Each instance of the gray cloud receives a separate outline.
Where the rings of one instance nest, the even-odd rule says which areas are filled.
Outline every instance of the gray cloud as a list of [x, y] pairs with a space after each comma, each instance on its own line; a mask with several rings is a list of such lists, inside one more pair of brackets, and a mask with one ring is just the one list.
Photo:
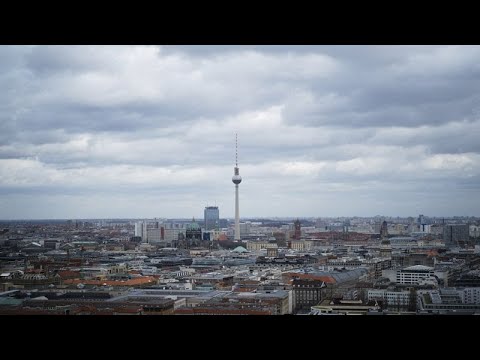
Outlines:
[[85, 217], [200, 216], [204, 205], [217, 201], [223, 216], [233, 216], [233, 189], [230, 179], [234, 162], [233, 135], [239, 133], [241, 175], [245, 178], [241, 186], [241, 216], [409, 215], [424, 213], [432, 215], [478, 214], [480, 163], [480, 46], [43, 46], [0, 46], [0, 200], [4, 205], [0, 211], [0, 218], [45, 217]]

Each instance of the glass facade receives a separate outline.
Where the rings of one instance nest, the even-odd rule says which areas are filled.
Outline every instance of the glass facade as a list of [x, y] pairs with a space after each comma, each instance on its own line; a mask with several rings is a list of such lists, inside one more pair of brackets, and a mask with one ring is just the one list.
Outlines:
[[214, 206], [208, 206], [210, 207], [205, 207], [204, 214], [205, 230], [210, 230], [217, 229], [219, 226], [219, 211], [218, 207]]

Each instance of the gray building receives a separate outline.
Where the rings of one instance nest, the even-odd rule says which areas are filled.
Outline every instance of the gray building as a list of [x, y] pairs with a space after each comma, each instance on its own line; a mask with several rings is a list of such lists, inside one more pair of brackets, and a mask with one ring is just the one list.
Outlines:
[[147, 222], [145, 221], [139, 221], [135, 223], [135, 234], [133, 235], [141, 237], [143, 242], [147, 242], [148, 237], [147, 230]]
[[469, 226], [466, 224], [449, 224], [444, 226], [443, 236], [446, 246], [464, 246], [468, 243], [469, 239]]
[[205, 230], [209, 230], [218, 229], [219, 227], [219, 210], [217, 206], [206, 206], [204, 212], [204, 223]]
[[300, 310], [309, 310], [311, 306], [317, 305], [321, 302], [322, 298], [322, 289], [326, 287], [325, 283], [321, 280], [309, 279], [292, 279], [292, 286], [294, 294], [293, 299], [293, 310], [296, 312]]

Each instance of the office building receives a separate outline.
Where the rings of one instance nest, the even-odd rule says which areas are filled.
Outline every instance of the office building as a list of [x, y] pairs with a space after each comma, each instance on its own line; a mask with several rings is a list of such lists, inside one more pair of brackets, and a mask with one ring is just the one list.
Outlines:
[[468, 243], [469, 239], [469, 226], [465, 224], [449, 224], [444, 226], [443, 236], [444, 240], [446, 246], [459, 246], [464, 247]]
[[219, 208], [216, 206], [206, 206], [204, 212], [204, 226], [206, 231], [210, 230], [214, 230], [219, 228]]

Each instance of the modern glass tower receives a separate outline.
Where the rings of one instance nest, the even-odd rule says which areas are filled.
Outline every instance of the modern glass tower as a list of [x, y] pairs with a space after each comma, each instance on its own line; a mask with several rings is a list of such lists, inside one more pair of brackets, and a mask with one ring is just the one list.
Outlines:
[[206, 206], [204, 212], [204, 220], [205, 224], [204, 226], [206, 231], [215, 229], [219, 227], [219, 210], [217, 206]]

